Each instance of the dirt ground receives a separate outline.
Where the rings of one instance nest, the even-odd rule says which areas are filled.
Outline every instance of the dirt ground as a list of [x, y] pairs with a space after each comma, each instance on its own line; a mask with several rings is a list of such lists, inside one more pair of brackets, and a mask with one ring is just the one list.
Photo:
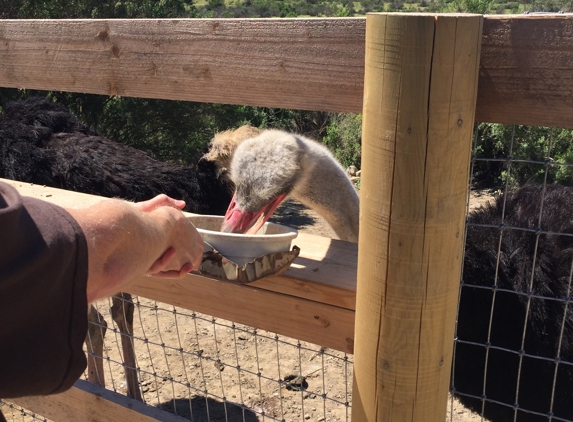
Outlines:
[[[141, 298], [135, 298], [134, 339], [141, 389], [144, 401], [196, 421], [271, 421], [275, 420], [320, 422], [350, 421], [352, 400], [352, 356], [330, 350], [324, 350], [317, 346], [246, 327]], [[303, 231], [328, 237], [336, 237], [333, 231], [320, 216], [296, 202], [288, 201], [275, 212], [274, 221]], [[120, 350], [120, 334], [110, 329], [105, 336], [104, 367], [107, 388], [126, 395], [127, 388]], [[449, 401], [447, 421], [461, 422], [480, 421], [481, 417], [471, 413], [454, 399]], [[8, 421], [33, 420], [3, 406]], [[492, 197], [487, 193], [475, 193], [471, 199], [471, 209]], [[109, 314], [110, 302], [98, 303], [98, 307], [111, 329], [112, 320]], [[292, 385], [278, 381], [293, 378]], [[296, 387], [304, 382], [305, 392]], [[244, 408], [231, 403], [244, 403]]]

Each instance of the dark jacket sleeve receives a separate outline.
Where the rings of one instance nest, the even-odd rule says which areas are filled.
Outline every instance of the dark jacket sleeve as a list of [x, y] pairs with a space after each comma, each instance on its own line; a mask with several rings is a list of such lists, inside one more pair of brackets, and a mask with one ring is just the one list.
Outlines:
[[37, 199], [22, 197], [13, 187], [0, 182], [0, 398], [10, 398], [29, 395], [45, 395], [61, 392], [71, 387], [85, 369], [86, 358], [82, 348], [87, 329], [87, 304], [86, 291], [88, 262], [85, 236], [76, 221], [62, 208]]

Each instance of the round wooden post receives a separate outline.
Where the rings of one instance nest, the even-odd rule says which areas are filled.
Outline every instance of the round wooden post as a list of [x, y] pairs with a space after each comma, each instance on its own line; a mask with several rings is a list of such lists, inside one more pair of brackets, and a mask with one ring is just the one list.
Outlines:
[[462, 255], [471, 143], [476, 101], [482, 22], [481, 15], [456, 15], [400, 14], [367, 14], [361, 195], [353, 402], [353, 421], [440, 421], [445, 421]]

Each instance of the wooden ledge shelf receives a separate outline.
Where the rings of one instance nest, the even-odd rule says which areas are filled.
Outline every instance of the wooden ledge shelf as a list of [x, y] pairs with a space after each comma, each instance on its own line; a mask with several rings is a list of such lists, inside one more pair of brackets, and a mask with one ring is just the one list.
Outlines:
[[[357, 244], [300, 233], [294, 243], [301, 248], [301, 253], [293, 265], [284, 275], [262, 279], [248, 285], [240, 285], [191, 274], [180, 280], [165, 280], [152, 277], [142, 277], [136, 280], [126, 289], [130, 293], [176, 306], [266, 330], [290, 337], [349, 353], [353, 352], [355, 298], [356, 292]], [[0, 179], [16, 188], [23, 195], [38, 198], [67, 208], [78, 208], [90, 206], [107, 198], [4, 179]]]
[[91, 422], [96, 421], [115, 421], [148, 422], [158, 421], [167, 422], [184, 422], [189, 420], [167, 412], [155, 407], [96, 385], [84, 380], [78, 380], [72, 388], [65, 392], [48, 396], [33, 396], [23, 397], [7, 400], [24, 408], [31, 409], [36, 413], [55, 421]]

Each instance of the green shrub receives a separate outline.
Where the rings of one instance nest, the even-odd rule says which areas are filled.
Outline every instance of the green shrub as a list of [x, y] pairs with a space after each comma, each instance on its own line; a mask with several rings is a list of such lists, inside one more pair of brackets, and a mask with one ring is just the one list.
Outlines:
[[351, 165], [353, 165], [360, 169], [361, 163], [361, 142], [362, 120], [362, 115], [358, 114], [347, 114], [341, 113], [334, 115], [326, 131], [326, 135], [323, 139], [323, 143], [329, 148], [337, 159], [345, 168]]
[[492, 159], [496, 161], [485, 161], [477, 160], [474, 167], [474, 183], [490, 187], [499, 186], [507, 182], [513, 185], [522, 185], [528, 183], [542, 183], [545, 179], [549, 183], [557, 182], [567, 185], [573, 185], [573, 168], [563, 164], [573, 164], [573, 130], [556, 128], [482, 123], [478, 127], [476, 145], [474, 152], [476, 159]]
[[470, 13], [485, 14], [489, 12], [494, 5], [494, 0], [442, 0], [442, 4], [441, 11], [446, 12], [463, 12]]

